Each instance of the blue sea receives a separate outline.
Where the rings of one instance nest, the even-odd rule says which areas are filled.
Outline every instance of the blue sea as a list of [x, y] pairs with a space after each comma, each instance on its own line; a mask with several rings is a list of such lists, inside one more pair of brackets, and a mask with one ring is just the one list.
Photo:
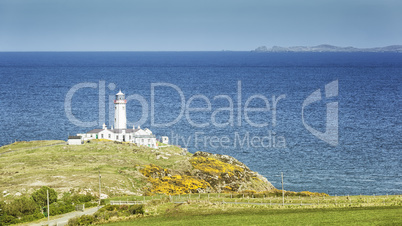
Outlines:
[[[332, 195], [385, 194], [402, 194], [402, 114], [402, 53], [267, 53], [221, 51], [217, 52], [0, 52], [0, 146], [19, 140], [67, 139], [68, 136], [98, 128], [105, 122], [110, 128], [114, 118], [109, 119], [110, 111], [113, 117], [113, 97], [120, 90], [126, 94], [128, 127], [150, 128], [157, 137], [168, 136], [172, 144], [187, 148], [190, 152], [203, 151], [233, 156], [264, 176], [277, 188], [281, 187], [280, 173], [284, 172], [284, 186], [286, 190], [324, 192]], [[328, 127], [336, 136], [333, 144], [316, 136], [307, 127], [323, 135]], [[315, 92], [314, 102], [305, 101]], [[336, 103], [337, 108], [328, 108], [331, 104]], [[332, 112], [331, 117], [327, 118], [327, 112]]]

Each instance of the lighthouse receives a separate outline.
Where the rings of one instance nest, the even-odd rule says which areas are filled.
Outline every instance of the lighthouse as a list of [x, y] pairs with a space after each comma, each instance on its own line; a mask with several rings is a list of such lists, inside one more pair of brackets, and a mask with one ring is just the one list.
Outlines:
[[126, 109], [127, 101], [124, 94], [120, 91], [116, 94], [114, 102], [115, 112], [114, 119], [114, 129], [112, 125], [109, 130], [105, 124], [104, 124], [101, 129], [94, 129], [86, 133], [81, 134], [77, 134], [77, 136], [69, 136], [68, 144], [72, 145], [74, 144], [78, 145], [90, 140], [95, 139], [105, 139], [114, 141], [119, 142], [126, 142], [133, 143], [139, 146], [143, 146], [151, 148], [158, 148], [156, 137], [149, 128], [141, 129], [139, 125], [137, 129], [133, 126], [132, 128], [127, 128]]
[[116, 97], [114, 101], [115, 107], [114, 130], [115, 129], [127, 129], [126, 120], [126, 107], [127, 99], [126, 101], [125, 96], [120, 90], [116, 95]]

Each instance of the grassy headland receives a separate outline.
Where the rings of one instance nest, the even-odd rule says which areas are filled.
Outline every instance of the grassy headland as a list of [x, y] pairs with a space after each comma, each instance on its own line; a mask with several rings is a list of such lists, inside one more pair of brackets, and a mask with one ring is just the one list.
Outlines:
[[158, 149], [142, 147], [127, 143], [117, 143], [106, 140], [94, 140], [83, 145], [71, 146], [55, 141], [43, 141], [19, 142], [0, 148], [8, 152], [0, 155], [0, 191], [4, 192], [0, 199], [7, 200], [15, 196], [21, 196], [28, 195], [42, 186], [52, 187], [61, 195], [65, 192], [87, 192], [98, 195], [99, 185], [99, 170], [102, 176], [102, 192], [109, 196], [136, 195], [149, 195], [157, 193], [174, 194], [217, 192], [236, 192], [245, 190], [262, 191], [271, 190], [275, 188], [263, 177], [252, 171], [242, 163], [229, 156], [214, 155], [202, 152], [193, 155], [175, 146], [163, 146]]
[[401, 224], [402, 204], [402, 196], [354, 196], [332, 197], [323, 193], [301, 192], [285, 192], [285, 205], [282, 205], [282, 191], [276, 189], [263, 177], [232, 157], [199, 152], [193, 154], [183, 151], [180, 147], [163, 145], [160, 149], [152, 149], [127, 143], [117, 143], [105, 140], [95, 140], [84, 145], [69, 146], [59, 141], [18, 142], [0, 148], [0, 201], [9, 202], [19, 197], [28, 196], [43, 186], [54, 188], [60, 196], [70, 193], [88, 193], [98, 196], [99, 170], [102, 175], [102, 192], [110, 197], [105, 200], [106, 204], [113, 200], [126, 201], [141, 201], [145, 212], [139, 215], [122, 214], [118, 211], [130, 210], [129, 207], [120, 206], [110, 207], [111, 211], [98, 214], [101, 218], [89, 217], [97, 223], [106, 223], [110, 225], [130, 225], [137, 222], [146, 225], [162, 224], [167, 225], [177, 224], [214, 225], [229, 224], [233, 225], [254, 224], [306, 224], [310, 225], [333, 224]]

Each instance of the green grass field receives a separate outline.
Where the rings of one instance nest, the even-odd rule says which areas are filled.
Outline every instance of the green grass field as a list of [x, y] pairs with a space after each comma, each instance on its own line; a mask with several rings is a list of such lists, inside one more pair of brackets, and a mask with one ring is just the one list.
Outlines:
[[189, 211], [175, 212], [173, 211], [162, 216], [150, 217], [144, 217], [130, 221], [111, 223], [105, 225], [114, 226], [139, 224], [142, 225], [375, 225], [402, 225], [402, 207], [387, 207], [373, 207], [351, 208], [337, 208], [333, 209], [329, 208], [301, 209], [261, 209], [250, 207], [237, 210], [226, 210], [221, 211], [213, 210], [206, 213], [198, 213], [198, 211]]
[[[131, 225], [135, 224], [148, 225], [269, 225], [326, 225], [330, 224], [337, 225], [402, 225], [402, 198], [400, 195], [380, 196], [346, 196], [314, 197], [286, 197], [284, 207], [282, 204], [282, 197], [271, 197], [259, 198], [243, 197], [237, 198], [233, 197], [229, 194], [192, 194], [194, 195], [170, 196], [160, 196], [146, 197], [146, 216], [133, 219], [111, 219], [112, 222], [105, 225]], [[143, 201], [144, 197], [130, 196], [132, 197], [116, 197], [109, 200], [130, 200]]]
[[169, 158], [157, 160], [155, 152], [151, 152], [150, 148], [143, 147], [127, 144], [118, 144], [109, 141], [93, 140], [92, 142], [77, 146], [61, 145], [50, 146], [64, 141], [42, 141], [20, 142], [5, 146], [0, 147], [0, 152], [9, 152], [0, 155], [0, 191], [7, 191], [11, 195], [4, 197], [0, 196], [0, 200], [13, 199], [13, 195], [19, 192], [23, 195], [28, 195], [42, 186], [49, 186], [56, 189], [60, 194], [67, 192], [72, 188], [76, 190], [80, 190], [90, 189], [93, 191], [98, 191], [98, 171], [101, 170], [102, 178], [103, 192], [111, 196], [115, 195], [132, 194], [142, 194], [141, 189], [147, 184], [146, 179], [138, 170], [136, 166], [155, 163], [163, 167], [170, 168], [174, 170], [181, 170], [184, 164], [174, 164], [178, 161], [186, 160], [187, 156], [181, 155], [182, 151], [180, 148], [173, 146], [167, 147], [158, 151], [170, 154]]
[[8, 145], [2, 146], [0, 148], [0, 153], [8, 152], [11, 151], [27, 149], [31, 149], [40, 147], [52, 145], [65, 143], [65, 141], [59, 140], [39, 140], [35, 141], [28, 141], [30, 142], [24, 141], [16, 142]]

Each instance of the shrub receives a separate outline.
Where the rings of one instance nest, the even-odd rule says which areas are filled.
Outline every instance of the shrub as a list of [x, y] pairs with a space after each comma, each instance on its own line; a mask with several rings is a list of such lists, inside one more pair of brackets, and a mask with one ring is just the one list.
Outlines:
[[185, 194], [190, 192], [194, 193], [198, 192], [198, 189], [205, 189], [211, 185], [203, 179], [198, 179], [192, 176], [186, 176], [174, 175], [170, 177], [168, 175], [161, 179], [157, 178], [153, 178], [149, 177], [148, 179], [152, 184], [153, 186], [150, 192], [156, 193], [173, 194]]
[[25, 215], [29, 215], [34, 214], [39, 212], [39, 207], [35, 202], [34, 200], [24, 197], [20, 198], [19, 198], [4, 206], [4, 213], [15, 217], [22, 217]]
[[140, 169], [140, 171], [144, 176], [149, 177], [158, 178], [162, 178], [169, 174], [170, 173], [168, 169], [165, 169], [161, 167], [154, 164], [148, 164], [150, 165], [146, 165], [143, 169]]
[[5, 214], [5, 215], [0, 216], [0, 225], [5, 225], [14, 224], [18, 223], [18, 219], [13, 216]]
[[124, 211], [129, 209], [129, 206], [127, 205], [120, 205], [118, 208], [119, 211]]
[[7, 204], [3, 201], [0, 201], [0, 215], [1, 217], [4, 213], [4, 208], [6, 205]]
[[50, 215], [52, 216], [66, 213], [71, 212], [75, 210], [75, 208], [71, 203], [67, 203], [62, 201], [57, 201], [59, 202], [52, 203], [50, 206]]
[[98, 202], [85, 202], [84, 205], [85, 203], [85, 208], [90, 208], [91, 207], [98, 206]]
[[135, 214], [144, 214], [145, 210], [144, 212], [144, 205], [134, 205], [130, 206], [129, 210], [130, 214], [134, 215]]
[[98, 205], [96, 204], [98, 203], [94, 203], [91, 201], [98, 200], [97, 197], [94, 196], [90, 194], [85, 194], [87, 195], [81, 194], [76, 194], [72, 195], [69, 193], [65, 193], [63, 196], [62, 201], [66, 202], [64, 203], [85, 204], [85, 207], [90, 207]]
[[132, 215], [140, 214], [144, 214], [145, 210], [144, 209], [144, 205], [134, 205], [130, 206], [124, 205], [116, 206], [118, 205], [106, 205], [95, 213], [93, 216], [85, 215], [82, 216], [77, 218], [70, 219], [68, 223], [69, 226], [77, 226], [93, 224], [102, 221], [107, 221], [112, 217], [120, 217], [124, 216], [126, 217]]
[[28, 222], [43, 218], [45, 216], [41, 213], [39, 212], [34, 214], [28, 215], [26, 215], [20, 218], [15, 217], [10, 215], [5, 214], [7, 215], [0, 216], [0, 225], [4, 225], [15, 224], [21, 223]]
[[84, 203], [92, 201], [96, 199], [96, 197], [89, 194], [85, 195], [81, 194], [74, 194], [76, 195], [68, 196], [70, 195], [66, 195], [63, 197], [63, 201], [67, 202], [71, 202], [75, 204], [77, 204]]
[[72, 218], [68, 221], [68, 225], [70, 226], [74, 226], [89, 225], [94, 223], [95, 221], [95, 217], [91, 215], [83, 215], [80, 217]]
[[221, 175], [222, 173], [226, 173], [230, 176], [238, 175], [239, 172], [243, 172], [245, 170], [244, 169], [238, 166], [226, 163], [221, 161], [214, 158], [204, 157], [200, 156], [196, 156], [191, 159], [190, 162], [194, 168], [199, 170], [207, 174], [212, 175]]
[[43, 218], [45, 216], [41, 213], [39, 212], [31, 215], [27, 215], [21, 218], [18, 223], [21, 223], [28, 222]]
[[49, 192], [49, 204], [53, 204], [52, 203], [57, 201], [57, 194], [55, 190], [46, 186], [44, 186], [39, 189], [40, 190], [35, 191], [32, 195], [33, 200], [39, 205], [42, 207], [43, 207], [47, 205], [47, 189]]
[[144, 176], [148, 177], [148, 181], [152, 183], [152, 188], [145, 192], [145, 195], [151, 195], [155, 193], [164, 194], [171, 194], [176, 195], [174, 194], [196, 193], [200, 189], [205, 189], [212, 186], [206, 181], [192, 176], [182, 175], [178, 175], [166, 176], [170, 174], [169, 173], [168, 169], [165, 169], [159, 166], [152, 164], [147, 165], [142, 169], [140, 171]]
[[90, 215], [84, 215], [80, 217], [78, 221], [79, 225], [89, 225], [93, 223], [94, 223], [95, 219], [94, 216]]
[[116, 206], [115, 205], [111, 205], [109, 204], [105, 206], [101, 209], [105, 210], [110, 211], [115, 211], [116, 210]]

